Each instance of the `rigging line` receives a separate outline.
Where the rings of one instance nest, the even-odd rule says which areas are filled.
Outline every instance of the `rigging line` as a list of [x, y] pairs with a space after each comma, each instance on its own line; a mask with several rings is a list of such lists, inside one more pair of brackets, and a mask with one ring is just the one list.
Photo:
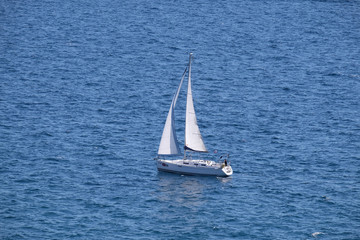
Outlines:
[[183, 83], [183, 81], [184, 79], [188, 68], [186, 67], [182, 76], [179, 87], [178, 88], [175, 95], [174, 94], [173, 103], [173, 107], [174, 109], [176, 104], [180, 91], [181, 87]]

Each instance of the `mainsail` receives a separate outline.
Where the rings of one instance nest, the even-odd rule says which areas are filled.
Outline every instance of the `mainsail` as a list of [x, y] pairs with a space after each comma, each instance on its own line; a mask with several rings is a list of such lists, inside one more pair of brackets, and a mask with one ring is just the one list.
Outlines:
[[168, 114], [164, 128], [158, 151], [158, 155], [177, 155], [181, 153], [176, 135], [174, 112], [174, 110], [183, 81], [184, 80], [187, 70], [186, 68], [183, 74], [178, 88], [173, 98]]
[[190, 54], [189, 61], [188, 82], [187, 100], [186, 111], [185, 137], [185, 150], [190, 150], [200, 152], [207, 152], [207, 150], [204, 143], [197, 123], [194, 106], [193, 101], [191, 86], [191, 62], [192, 54]]

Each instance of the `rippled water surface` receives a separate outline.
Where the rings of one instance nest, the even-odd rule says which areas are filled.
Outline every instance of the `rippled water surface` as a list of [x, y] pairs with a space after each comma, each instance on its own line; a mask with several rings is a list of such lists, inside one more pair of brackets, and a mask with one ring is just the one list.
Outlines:
[[[0, 239], [341, 239], [360, 239], [360, 5], [358, 1], [248, 1], [110, 1], [106, 0], [72, 1], [18, 1], [2, 0], [0, 4]], [[168, 108], [188, 59], [188, 52], [194, 52], [193, 73], [193, 94], [200, 128], [211, 159], [217, 159], [222, 153], [230, 153], [234, 174], [231, 178], [197, 177], [158, 173], [154, 162]], [[176, 109], [178, 137], [183, 143], [185, 92], [183, 88]]]

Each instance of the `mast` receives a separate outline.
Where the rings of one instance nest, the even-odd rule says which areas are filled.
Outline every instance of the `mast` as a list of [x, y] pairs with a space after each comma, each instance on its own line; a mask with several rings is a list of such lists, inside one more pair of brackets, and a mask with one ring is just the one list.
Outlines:
[[[188, 72], [188, 85], [192, 83], [190, 83], [191, 79], [191, 64], [192, 54], [194, 53], [190, 52], [189, 57]], [[185, 123], [185, 127], [184, 142], [184, 161], [186, 158], [186, 153], [187, 149], [186, 144], [186, 120]], [[187, 109], [187, 104], [186, 107]], [[187, 94], [189, 94], [188, 92]]]

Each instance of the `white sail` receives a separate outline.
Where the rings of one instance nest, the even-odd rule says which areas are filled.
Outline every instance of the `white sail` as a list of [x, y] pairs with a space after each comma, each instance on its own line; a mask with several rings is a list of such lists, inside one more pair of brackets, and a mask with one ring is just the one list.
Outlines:
[[180, 154], [180, 150], [176, 135], [174, 112], [174, 110], [178, 97], [187, 69], [185, 69], [178, 88], [173, 98], [168, 114], [164, 128], [158, 151], [158, 155], [176, 155]]
[[189, 64], [188, 77], [188, 86], [187, 97], [186, 114], [185, 135], [185, 149], [188, 149], [193, 151], [202, 152], [207, 152], [207, 150], [204, 143], [197, 123], [194, 106], [193, 101], [191, 86], [191, 62], [192, 54], [190, 54]]

